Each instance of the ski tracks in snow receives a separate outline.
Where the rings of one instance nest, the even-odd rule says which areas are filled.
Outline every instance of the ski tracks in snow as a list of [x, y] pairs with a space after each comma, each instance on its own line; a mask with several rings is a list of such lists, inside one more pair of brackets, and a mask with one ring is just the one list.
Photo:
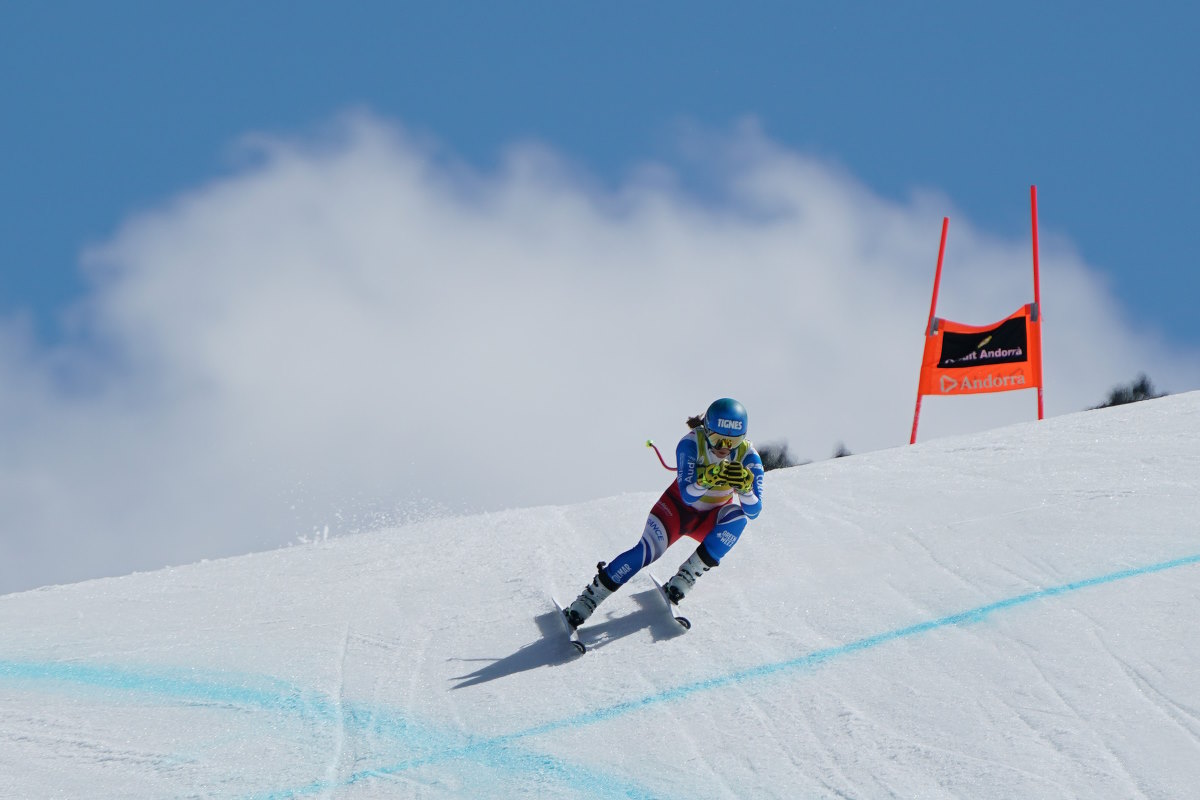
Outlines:
[[[573, 788], [605, 783], [613, 796], [646, 796], [639, 787], [540, 755], [538, 746], [527, 750], [520, 745], [559, 731], [572, 731], [633, 713], [640, 713], [713, 691], [745, 691], [750, 683], [812, 671], [848, 656], [942, 629], [975, 624], [993, 615], [1104, 585], [1200, 563], [1200, 554], [1046, 588], [787, 659], [695, 681], [604, 708], [584, 712], [500, 736], [477, 738], [464, 731], [430, 731], [382, 709], [348, 706], [345, 700], [351, 631], [348, 623], [342, 625], [331, 690], [310, 699], [293, 687], [258, 681], [249, 685], [209, 684], [196, 678], [129, 673], [116, 668], [0, 662], [0, 678], [28, 682], [75, 683], [137, 694], [160, 695], [167, 699], [260, 710], [288, 716], [298, 716], [333, 726], [333, 747], [320, 770], [321, 780], [305, 786], [279, 790], [258, 796], [276, 798], [316, 795], [327, 798], [367, 779], [406, 780], [438, 765], [458, 764], [451, 769], [457, 776], [465, 763], [475, 762], [508, 776], [552, 773], [562, 786]], [[1185, 729], [1196, 743], [1196, 713], [1173, 702], [1142, 672], [1109, 653], [1148, 700]], [[355, 733], [380, 734], [394, 745], [368, 755], [376, 767], [340, 774], [351, 730]], [[1030, 654], [1032, 664], [1064, 709], [1082, 721], [1083, 716]], [[1125, 788], [1142, 794], [1118, 754], [1105, 744], [1114, 767], [1125, 775]], [[763, 707], [751, 702], [746, 713], [761, 719], [765, 713]], [[388, 751], [401, 757], [389, 765], [379, 763]]]
[[345, 697], [345, 667], [351, 632], [349, 622], [344, 627], [335, 661], [336, 665], [333, 690], [330, 694], [330, 700], [333, 711], [334, 743], [329, 761], [325, 771], [324, 781], [327, 788], [322, 791], [321, 796], [325, 800], [330, 800], [333, 796], [333, 789], [337, 784], [347, 736], [344, 701]]

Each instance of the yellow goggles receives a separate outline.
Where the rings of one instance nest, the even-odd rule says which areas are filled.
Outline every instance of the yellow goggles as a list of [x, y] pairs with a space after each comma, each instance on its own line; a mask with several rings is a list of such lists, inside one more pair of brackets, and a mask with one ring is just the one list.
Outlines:
[[724, 449], [734, 449], [743, 442], [746, 436], [739, 436], [733, 437], [718, 433], [707, 433], [707, 438], [710, 448], [715, 450]]

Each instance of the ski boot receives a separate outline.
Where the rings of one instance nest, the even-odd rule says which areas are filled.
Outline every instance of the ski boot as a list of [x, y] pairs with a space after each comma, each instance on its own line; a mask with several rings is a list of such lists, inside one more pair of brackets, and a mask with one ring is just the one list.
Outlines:
[[700, 576], [719, 563], [709, 555], [702, 543], [688, 560], [683, 563], [676, 574], [664, 584], [664, 589], [671, 603], [677, 605], [681, 602]]
[[563, 611], [569, 625], [573, 628], [577, 628], [585, 622], [601, 602], [619, 588], [619, 584], [613, 584], [604, 570], [606, 563], [602, 561], [597, 564], [597, 574], [593, 579], [591, 583], [586, 586], [577, 599]]

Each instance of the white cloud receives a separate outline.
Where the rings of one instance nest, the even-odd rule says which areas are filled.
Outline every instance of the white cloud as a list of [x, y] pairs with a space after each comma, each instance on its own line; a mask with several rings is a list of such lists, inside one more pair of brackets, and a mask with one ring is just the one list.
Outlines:
[[[94, 283], [86, 302], [71, 312], [75, 344], [50, 351], [35, 346], [16, 320], [1, 321], [0, 579], [0, 591], [277, 546], [328, 524], [334, 533], [375, 525], [386, 515], [564, 503], [627, 491], [658, 491], [670, 478], [642, 446], [648, 436], [671, 448], [686, 415], [727, 393], [741, 398], [752, 414], [752, 439], [788, 439], [797, 454], [823, 459], [840, 440], [857, 452], [907, 443], [941, 217], [952, 216], [940, 315], [975, 325], [996, 321], [1031, 299], [1029, 241], [1008, 241], [977, 230], [936, 193], [918, 193], [901, 205], [881, 198], [842, 172], [773, 143], [749, 123], [728, 136], [699, 137], [688, 146], [705, 154], [724, 196], [717, 202], [690, 197], [662, 166], [648, 165], [616, 189], [606, 189], [545, 147], [515, 146], [494, 174], [474, 171], [380, 119], [359, 113], [339, 120], [334, 134], [315, 142], [257, 137], [254, 164], [130, 220], [85, 259]], [[1127, 319], [1103, 282], [1051, 228], [1042, 232], [1048, 414], [1080, 410], [1144, 369], [1167, 390], [1187, 390], [1200, 384], [1196, 353], [1175, 353]], [[925, 403], [921, 439], [1033, 418], [1034, 393]]]

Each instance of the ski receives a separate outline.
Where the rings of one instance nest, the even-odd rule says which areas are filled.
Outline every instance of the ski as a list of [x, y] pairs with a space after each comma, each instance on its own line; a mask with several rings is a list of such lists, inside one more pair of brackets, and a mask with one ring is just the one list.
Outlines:
[[587, 649], [580, 638], [578, 629], [571, 626], [566, 617], [566, 613], [564, 608], [556, 598], [550, 597], [558, 612], [557, 616], [568, 636], [569, 641], [580, 654], [586, 653]]
[[675, 614], [675, 606], [671, 602], [664, 586], [652, 573], [648, 573], [658, 591], [659, 596], [663, 601], [667, 610], [678, 625], [685, 630], [690, 630], [691, 624], [688, 618]]

